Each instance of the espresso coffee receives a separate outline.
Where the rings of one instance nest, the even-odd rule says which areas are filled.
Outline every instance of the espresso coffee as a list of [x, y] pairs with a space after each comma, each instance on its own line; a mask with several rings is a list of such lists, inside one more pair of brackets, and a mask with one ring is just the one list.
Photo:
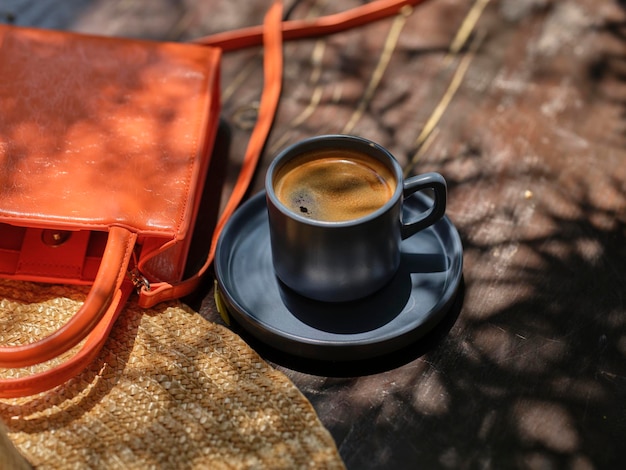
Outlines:
[[337, 222], [357, 219], [373, 212], [381, 207], [392, 197], [397, 185], [392, 171], [382, 161], [361, 153], [343, 150], [325, 150], [296, 157], [279, 169], [273, 180], [274, 191], [280, 202], [294, 212], [305, 217], [322, 221]]

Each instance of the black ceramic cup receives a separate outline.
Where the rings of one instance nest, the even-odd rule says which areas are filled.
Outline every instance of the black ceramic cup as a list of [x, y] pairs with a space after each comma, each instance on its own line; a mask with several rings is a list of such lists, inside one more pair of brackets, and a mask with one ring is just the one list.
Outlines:
[[[428, 173], [403, 179], [401, 166], [388, 151], [376, 143], [356, 136], [340, 135], [326, 135], [311, 138], [298, 142], [279, 153], [268, 169], [265, 182], [273, 264], [275, 272], [280, 281], [297, 293], [316, 300], [331, 302], [349, 301], [364, 297], [377, 291], [390, 281], [399, 267], [401, 240], [413, 235], [438, 221], [445, 213], [447, 188], [445, 179], [439, 173]], [[382, 175], [379, 179], [389, 179], [389, 195], [384, 203], [367, 214], [346, 220], [323, 220], [317, 217], [317, 208], [307, 205], [316, 195], [309, 197], [310, 187], [293, 196], [298, 201], [289, 200], [277, 189], [285, 177], [286, 169], [329, 156], [348, 159], [361, 156], [375, 166]], [[434, 194], [433, 205], [416, 220], [404, 220], [402, 213], [403, 200], [415, 192], [431, 188]], [[333, 169], [329, 178], [318, 178], [323, 183], [332, 180], [338, 171]], [[351, 180], [343, 185], [352, 186]]]

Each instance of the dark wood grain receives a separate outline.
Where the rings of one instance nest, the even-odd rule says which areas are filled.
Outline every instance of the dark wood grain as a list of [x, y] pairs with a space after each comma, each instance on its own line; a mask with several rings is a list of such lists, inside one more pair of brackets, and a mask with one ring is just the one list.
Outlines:
[[[289, 358], [251, 342], [305, 393], [336, 440], [348, 468], [481, 468], [616, 469], [625, 467], [626, 416], [626, 8], [624, 2], [607, 0], [497, 0], [491, 1], [433, 0], [407, 15], [320, 40], [305, 40], [285, 45], [286, 68], [281, 106], [252, 193], [262, 188], [263, 171], [275, 153], [284, 146], [311, 135], [341, 132], [363, 135], [388, 147], [411, 173], [438, 170], [449, 180], [449, 215], [461, 234], [465, 250], [464, 288], [454, 310], [431, 335], [406, 350], [367, 364], [314, 364]], [[69, 1], [5, 0], [0, 4], [0, 17], [15, 23], [104, 34], [182, 41], [223, 30], [260, 23], [270, 0], [219, 0], [187, 2], [125, 0], [73, 0]], [[223, 115], [233, 134], [226, 194], [232, 182], [253, 122], [261, 87], [262, 50], [253, 49], [226, 55], [223, 73]], [[359, 4], [357, 0], [334, 2], [304, 0], [287, 3], [289, 17], [298, 18], [327, 13]], [[198, 307], [207, 318], [220, 322], [209, 288]], [[480, 14], [476, 23], [465, 21], [472, 10]]]

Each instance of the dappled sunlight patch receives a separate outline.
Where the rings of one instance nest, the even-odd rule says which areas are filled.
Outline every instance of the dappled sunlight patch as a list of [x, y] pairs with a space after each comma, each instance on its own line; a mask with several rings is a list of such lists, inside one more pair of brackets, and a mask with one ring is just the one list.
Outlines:
[[567, 353], [567, 343], [561, 340], [542, 337], [535, 334], [509, 329], [505, 329], [496, 325], [488, 324], [480, 328], [475, 328], [472, 343], [484, 360], [490, 362], [500, 364], [501, 368], [511, 371], [518, 371], [539, 373], [548, 371], [556, 364], [563, 360]]
[[431, 371], [422, 378], [416, 385], [413, 393], [412, 400], [413, 405], [416, 411], [422, 414], [429, 415], [443, 415], [449, 411], [451, 399], [445, 384], [438, 371], [431, 369]]
[[551, 381], [550, 388], [553, 392], [565, 397], [585, 397], [586, 402], [600, 402], [604, 400], [610, 399], [610, 393], [605, 389], [601, 383], [596, 380], [583, 377], [575, 378], [564, 376], [560, 376], [555, 378]]
[[527, 445], [537, 445], [551, 451], [563, 453], [573, 453], [580, 447], [580, 438], [573, 418], [566, 407], [557, 403], [537, 400], [523, 400], [514, 405], [511, 418], [512, 424], [516, 429], [521, 440]]

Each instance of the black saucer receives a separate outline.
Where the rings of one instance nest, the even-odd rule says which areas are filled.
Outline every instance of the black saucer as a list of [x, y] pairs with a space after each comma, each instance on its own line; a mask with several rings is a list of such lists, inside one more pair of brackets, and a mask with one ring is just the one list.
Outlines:
[[[402, 258], [398, 273], [386, 287], [364, 299], [342, 303], [328, 303], [316, 301], [300, 296], [281, 283], [275, 276], [272, 264], [265, 194], [261, 191], [238, 209], [222, 231], [216, 250], [215, 271], [221, 292], [234, 319], [247, 331], [261, 341], [278, 350], [301, 357], [320, 360], [347, 361], [370, 358], [395, 351], [422, 337], [444, 317], [453, 302], [461, 281], [463, 251], [459, 235], [447, 216], [435, 224], [402, 242]], [[420, 192], [405, 200], [405, 213], [421, 213], [431, 205], [431, 200]]]

